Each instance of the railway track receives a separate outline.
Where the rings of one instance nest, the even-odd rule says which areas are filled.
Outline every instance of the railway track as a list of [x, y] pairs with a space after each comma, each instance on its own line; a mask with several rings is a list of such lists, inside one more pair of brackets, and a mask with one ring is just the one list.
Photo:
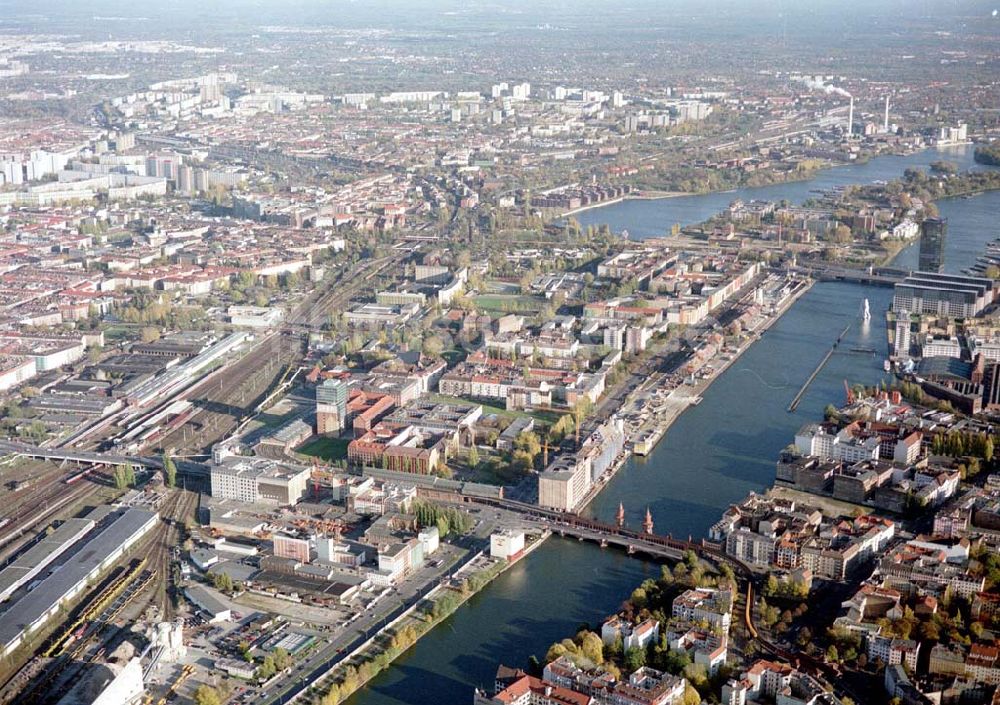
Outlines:
[[167, 450], [199, 452], [207, 451], [216, 441], [232, 432], [244, 418], [253, 413], [253, 409], [302, 353], [301, 338], [278, 334], [247, 354], [224, 375], [218, 377], [189, 397], [197, 409], [185, 422], [161, 438], [157, 445]]
[[44, 481], [29, 488], [28, 499], [6, 509], [4, 518], [9, 520], [0, 531], [0, 548], [5, 548], [49, 520], [64, 508], [98, 491], [99, 487], [92, 482], [85, 479], [73, 485], [67, 486], [64, 473], [56, 471], [51, 477], [47, 477]]
[[171, 564], [174, 546], [178, 544], [182, 524], [195, 507], [198, 494], [177, 489], [170, 494], [160, 508], [161, 524], [156, 528], [141, 557], [134, 559], [125, 567], [116, 570], [74, 610], [74, 616], [42, 648], [38, 655], [24, 667], [24, 671], [32, 674], [19, 688], [18, 701], [26, 704], [48, 702], [52, 693], [64, 694], [87, 664], [101, 657], [117, 630], [115, 623], [128, 606], [144, 594], [156, 605], [161, 619], [172, 619], [173, 612], [169, 589], [172, 578]]
[[180, 527], [193, 510], [197, 501], [197, 494], [178, 489], [168, 496], [160, 508], [161, 522], [146, 546], [145, 554], [127, 567], [112, 574], [101, 589], [79, 608], [75, 621], [68, 623], [40, 655], [42, 665], [17, 699], [26, 704], [47, 702], [51, 693], [62, 693], [69, 688], [85, 666], [102, 655], [116, 630], [112, 628], [126, 607], [144, 595], [157, 608], [160, 620], [169, 620], [175, 616], [169, 589], [173, 579], [172, 570], [173, 550], [180, 538]]
[[175, 611], [169, 588], [173, 581], [173, 555], [175, 547], [179, 545], [180, 530], [185, 520], [192, 515], [197, 501], [197, 494], [183, 490], [175, 490], [160, 508], [161, 523], [154, 532], [148, 552], [147, 565], [156, 575], [150, 586], [152, 590], [151, 601], [158, 611], [161, 620], [173, 619]]
[[254, 408], [294, 365], [302, 352], [301, 331], [323, 328], [332, 312], [343, 310], [349, 301], [365, 289], [375, 277], [400, 263], [406, 253], [395, 253], [389, 256], [360, 263], [346, 280], [340, 280], [314, 298], [310, 296], [288, 315], [285, 332], [269, 338], [248, 353], [225, 374], [187, 397], [200, 409], [183, 424], [160, 439], [157, 446], [169, 450], [201, 453], [208, 451], [215, 442], [236, 430], [242, 422], [254, 413]]
[[330, 286], [329, 290], [321, 294], [314, 300], [308, 298], [299, 305], [287, 319], [289, 324], [316, 329], [322, 328], [328, 321], [330, 314], [336, 309], [341, 309], [364, 289], [373, 278], [386, 270], [399, 264], [407, 253], [396, 252], [391, 255], [382, 258], [366, 260], [358, 264], [351, 274], [351, 281], [345, 282], [341, 280]]
[[18, 696], [18, 702], [27, 704], [51, 702], [53, 694], [58, 698], [70, 688], [86, 666], [105, 652], [108, 639], [116, 633], [115, 621], [126, 607], [142, 592], [155, 575], [145, 568], [146, 559], [134, 560], [126, 567], [112, 574], [97, 594], [79, 608], [77, 618], [50, 641], [48, 649], [42, 653], [42, 659], [50, 659]]

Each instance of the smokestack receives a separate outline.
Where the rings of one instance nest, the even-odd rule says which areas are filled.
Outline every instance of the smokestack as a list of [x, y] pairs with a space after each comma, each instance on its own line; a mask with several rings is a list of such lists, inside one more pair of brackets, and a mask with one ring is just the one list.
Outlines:
[[888, 134], [889, 128], [889, 98], [888, 94], [885, 98], [885, 105], [884, 120], [883, 131]]
[[853, 133], [853, 124], [854, 104], [854, 100], [853, 95], [850, 99], [849, 110], [848, 122], [847, 127], [847, 137], [850, 138]]

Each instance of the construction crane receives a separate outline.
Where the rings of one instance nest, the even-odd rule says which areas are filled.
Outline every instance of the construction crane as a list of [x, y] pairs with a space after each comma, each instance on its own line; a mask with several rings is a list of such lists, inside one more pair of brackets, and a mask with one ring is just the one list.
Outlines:
[[845, 378], [843, 382], [845, 391], [847, 403], [849, 405], [855, 403], [855, 396], [853, 391], [850, 387], [846, 379]]

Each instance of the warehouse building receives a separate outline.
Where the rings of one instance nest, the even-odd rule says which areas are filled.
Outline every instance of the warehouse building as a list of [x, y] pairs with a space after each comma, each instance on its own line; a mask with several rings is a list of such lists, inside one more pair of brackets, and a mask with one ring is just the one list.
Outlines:
[[893, 304], [893, 311], [944, 316], [955, 318], [967, 318], [977, 316], [995, 300], [996, 292], [993, 280], [987, 278], [953, 274], [943, 274], [928, 272], [915, 272], [895, 285]]
[[95, 534], [68, 558], [24, 596], [10, 604], [0, 616], [0, 647], [3, 657], [11, 654], [25, 639], [45, 625], [48, 620], [57, 615], [61, 607], [85, 590], [88, 584], [109, 568], [149, 531], [157, 524], [158, 514], [142, 509], [130, 508], [109, 515]]
[[230, 608], [206, 589], [198, 585], [185, 588], [185, 595], [194, 605], [206, 615], [209, 623], [214, 623], [231, 620], [232, 614]]
[[50, 534], [44, 537], [18, 556], [0, 572], [0, 602], [6, 601], [21, 587], [27, 584], [37, 576], [50, 564], [93, 528], [96, 524], [92, 520], [71, 518], [64, 522]]

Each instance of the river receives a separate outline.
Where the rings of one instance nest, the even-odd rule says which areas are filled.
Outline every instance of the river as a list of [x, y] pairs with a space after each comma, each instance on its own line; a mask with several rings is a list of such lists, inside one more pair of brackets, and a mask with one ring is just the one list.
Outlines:
[[633, 240], [668, 234], [673, 223], [687, 225], [701, 222], [726, 209], [732, 201], [756, 199], [778, 201], [786, 199], [793, 203], [800, 203], [821, 191], [857, 183], [870, 183], [899, 177], [907, 167], [927, 169], [932, 162], [942, 160], [953, 162], [962, 170], [984, 168], [975, 164], [971, 146], [957, 146], [947, 148], [927, 150], [912, 155], [879, 157], [862, 164], [845, 165], [819, 171], [809, 180], [700, 195], [682, 196], [663, 199], [633, 199], [580, 212], [574, 216], [583, 226], [609, 224], [616, 233], [626, 229]]
[[[776, 456], [803, 423], [820, 418], [826, 404], [844, 400], [843, 382], [873, 384], [883, 377], [882, 352], [885, 348], [884, 312], [891, 300], [891, 290], [843, 283], [818, 283], [802, 298], [704, 393], [702, 402], [676, 420], [649, 458], [632, 458], [586, 511], [611, 521], [620, 502], [626, 507], [626, 522], [637, 527], [649, 506], [658, 533], [700, 537], [729, 504], [772, 485]], [[470, 703], [474, 686], [490, 687], [498, 663], [525, 666], [529, 655], [543, 656], [550, 643], [574, 633], [581, 622], [596, 623], [615, 610], [642, 579], [658, 573], [659, 567], [592, 544], [553, 538], [478, 594], [348, 702], [352, 705], [429, 705]], [[972, 164], [971, 148], [887, 158], [823, 173], [811, 182], [773, 186], [736, 192], [650, 201], [632, 201], [580, 214], [581, 223], [609, 223], [616, 232], [626, 227], [633, 234], [661, 234], [674, 222], [689, 223], [703, 220], [738, 198], [805, 199], [811, 189], [897, 177], [906, 168], [945, 158], [965, 168]], [[939, 202], [940, 211], [949, 221], [945, 268], [953, 272], [970, 265], [985, 243], [999, 235], [1000, 191], [973, 197]], [[794, 414], [785, 411], [799, 387], [847, 323], [853, 324], [843, 344], [814, 382]], [[866, 326], [859, 321], [860, 304], [868, 297], [874, 317]], [[896, 260], [907, 267], [916, 254], [907, 249]], [[876, 347], [878, 355], [851, 353], [850, 349]]]

